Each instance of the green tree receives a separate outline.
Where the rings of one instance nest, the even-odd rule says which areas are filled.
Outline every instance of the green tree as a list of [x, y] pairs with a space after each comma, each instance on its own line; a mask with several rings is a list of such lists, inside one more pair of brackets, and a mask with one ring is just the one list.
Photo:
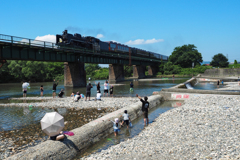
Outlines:
[[23, 80], [25, 77], [22, 72], [22, 68], [25, 67], [26, 63], [26, 61], [17, 60], [14, 60], [10, 61], [10, 62], [8, 66], [9, 71], [10, 75], [13, 75], [16, 80]]
[[161, 72], [159, 73], [164, 74], [164, 63], [161, 59], [161, 64], [159, 66], [159, 71], [157, 72]]
[[96, 79], [108, 79], [109, 73], [109, 68], [100, 68], [99, 70], [95, 71], [95, 74], [93, 78]]
[[95, 71], [100, 69], [100, 66], [97, 64], [86, 63], [85, 65], [86, 77], [87, 78], [92, 77], [90, 78], [94, 78], [95, 72]]
[[45, 81], [47, 77], [47, 75], [46, 77], [48, 71], [47, 68], [48, 63], [47, 62], [33, 61], [27, 61], [25, 66], [22, 69], [22, 73], [26, 78], [27, 76], [27, 79], [35, 82], [40, 81]]
[[[6, 65], [8, 69], [6, 74], [6, 69], [2, 70], [5, 72], [0, 73], [1, 77], [2, 75], [6, 75], [3, 77], [8, 77], [11, 79], [10, 82], [16, 82], [24, 80], [29, 81], [53, 81], [51, 80], [57, 77], [59, 80], [63, 79], [64, 73], [64, 67], [63, 62], [50, 62], [30, 61], [23, 61], [11, 60], [6, 62], [8, 63], [3, 66], [6, 68]], [[5, 81], [8, 82], [10, 81]]]
[[234, 65], [237, 65], [238, 64], [237, 60], [234, 60]]
[[195, 65], [201, 65], [199, 64], [203, 61], [202, 59], [202, 55], [201, 55], [193, 44], [187, 44], [189, 45], [184, 45], [180, 47], [175, 47], [174, 51], [172, 53], [169, 57], [169, 61], [172, 62], [173, 65], [179, 65], [183, 68], [193, 67], [192, 66], [193, 61]]
[[133, 67], [132, 66], [124, 65], [124, 76], [127, 77], [132, 77], [133, 73]]
[[221, 53], [214, 55], [214, 58], [213, 56], [211, 63], [210, 61], [210, 65], [212, 65], [214, 67], [228, 67], [228, 63], [229, 64], [227, 57], [226, 59], [226, 56], [225, 56]]
[[62, 62], [47, 62], [46, 78], [47, 81], [52, 81], [55, 77], [55, 79], [60, 80], [65, 79], [60, 77], [64, 77], [64, 63]]
[[[7, 63], [4, 63], [2, 67], [0, 69], [0, 75], [1, 79], [0, 77], [0, 83], [13, 82], [14, 82], [14, 78], [15, 80], [14, 76], [9, 73], [9, 69], [8, 66], [10, 63], [10, 61], [7, 61]], [[3, 77], [5, 78], [2, 78]]]

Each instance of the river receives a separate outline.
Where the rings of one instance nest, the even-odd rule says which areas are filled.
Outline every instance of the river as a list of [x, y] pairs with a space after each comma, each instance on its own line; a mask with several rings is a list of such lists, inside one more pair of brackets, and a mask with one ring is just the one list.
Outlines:
[[[119, 82], [115, 84], [109, 84], [114, 86], [114, 88], [113, 95], [119, 97], [119, 96], [124, 97], [135, 96], [136, 92], [140, 95], [148, 96], [152, 95], [153, 91], [159, 91], [163, 88], [169, 88], [176, 85], [177, 84], [185, 82], [185, 81], [190, 78], [177, 78], [173, 79], [149, 79], [145, 81], [144, 80], [138, 81], [133, 81], [134, 87], [134, 91], [130, 93], [129, 86], [130, 81], [127, 81]], [[2, 83], [4, 84], [0, 84], [0, 103], [7, 103], [6, 99], [8, 98], [15, 97], [22, 97], [22, 84], [20, 83]], [[36, 83], [30, 83], [30, 87], [27, 92], [27, 97], [40, 96], [40, 86], [43, 85], [44, 89], [44, 96], [51, 96], [52, 94], [52, 82], [38, 82]], [[57, 87], [57, 94], [62, 89], [66, 90], [65, 91], [65, 95], [63, 96], [70, 96], [72, 92], [76, 92], [78, 91], [81, 93], [86, 94], [86, 87], [75, 87], [77, 88], [69, 87], [64, 87], [64, 83], [60, 81]], [[95, 81], [91, 81], [92, 85], [93, 83], [92, 93], [96, 93], [97, 91], [96, 87], [94, 82], [98, 83], [99, 81], [101, 85], [101, 92], [103, 95], [103, 85], [105, 81], [106, 80], [97, 80]], [[92, 96], [96, 96], [94, 95], [92, 94]]]

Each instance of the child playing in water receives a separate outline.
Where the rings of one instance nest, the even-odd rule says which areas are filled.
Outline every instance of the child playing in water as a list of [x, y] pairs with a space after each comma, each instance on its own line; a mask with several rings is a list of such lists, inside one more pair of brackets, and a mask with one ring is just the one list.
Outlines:
[[122, 127], [125, 122], [127, 126], [128, 129], [129, 127], [129, 123], [131, 120], [128, 114], [127, 115], [127, 110], [125, 110], [123, 115], [121, 117], [123, 116], [124, 118], [121, 124]]
[[133, 90], [133, 86], [134, 86], [132, 82], [130, 82], [130, 89], [131, 93]]
[[[111, 120], [111, 122], [113, 122], [114, 135], [117, 136], [119, 131], [121, 130], [118, 128], [118, 122], [119, 122], [118, 118], [115, 118], [115, 122]], [[110, 120], [109, 119], [109, 121], [110, 121]]]

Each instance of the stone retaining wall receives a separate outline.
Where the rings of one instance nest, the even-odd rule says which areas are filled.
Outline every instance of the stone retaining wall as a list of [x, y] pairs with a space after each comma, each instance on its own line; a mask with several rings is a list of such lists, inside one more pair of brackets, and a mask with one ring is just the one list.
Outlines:
[[217, 77], [226, 77], [230, 76], [228, 77], [235, 76], [240, 76], [240, 68], [236, 68], [236, 69], [233, 68], [229, 69], [231, 68], [227, 69], [222, 69], [217, 68], [213, 69], [209, 69], [205, 70], [204, 74], [202, 74], [202, 76]]
[[[75, 157], [79, 153], [83, 152], [88, 147], [102, 139], [106, 137], [113, 132], [112, 122], [108, 120], [113, 120], [118, 117], [118, 118], [123, 114], [124, 110], [128, 110], [128, 114], [129, 114], [132, 121], [143, 114], [141, 110], [142, 105], [141, 101], [134, 104], [120, 109], [95, 120], [79, 128], [72, 130], [75, 135], [70, 137], [65, 138], [63, 142], [59, 141], [53, 141], [49, 140], [38, 145], [30, 148], [18, 154], [12, 156], [7, 159], [12, 160], [21, 160], [32, 159], [36, 160], [47, 159], [70, 159]], [[162, 97], [161, 95], [154, 95], [149, 97], [150, 109], [155, 107], [161, 103]]]
[[158, 93], [167, 92], [175, 92], [184, 93], [188, 93], [203, 94], [215, 94], [230, 95], [240, 95], [240, 92], [223, 91], [215, 90], [203, 90], [187, 89], [174, 89], [168, 88], [170, 89], [162, 89], [161, 92]]

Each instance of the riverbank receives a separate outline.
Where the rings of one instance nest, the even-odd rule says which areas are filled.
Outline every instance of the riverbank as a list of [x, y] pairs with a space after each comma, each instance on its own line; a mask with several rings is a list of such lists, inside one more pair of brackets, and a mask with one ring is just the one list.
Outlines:
[[[141, 107], [142, 109], [142, 104], [138, 99], [138, 103], [135, 103], [130, 106], [126, 106], [116, 111], [114, 111], [97, 119], [93, 120], [89, 123], [86, 124], [81, 127], [70, 130], [76, 135], [72, 136], [68, 136], [64, 139], [63, 143], [58, 141], [51, 141], [49, 140], [41, 143], [34, 147], [28, 148], [28, 149], [8, 158], [11, 159], [70, 159], [75, 157], [79, 153], [83, 152], [86, 148], [104, 138], [109, 134], [113, 133], [112, 124], [110, 120], [114, 120], [116, 117], [120, 118], [125, 110], [127, 109], [130, 116], [132, 121], [133, 120], [142, 115]], [[154, 95], [149, 97], [148, 101], [151, 103], [150, 109], [155, 107], [161, 103], [162, 97], [159, 95]]]
[[[68, 97], [61, 98], [43, 97], [28, 97], [24, 98], [20, 97], [22, 98], [11, 98], [11, 100], [22, 100], [23, 102], [29, 100], [36, 100], [37, 102], [27, 103], [4, 103], [0, 104], [0, 106], [3, 106], [8, 107], [6, 106], [29, 107], [30, 105], [33, 107], [55, 108], [73, 108], [77, 109], [96, 108], [113, 108], [117, 110], [118, 109], [122, 108], [122, 107], [130, 105], [138, 101], [136, 98], [128, 97], [117, 97], [119, 98], [113, 97], [115, 98], [109, 97], [103, 97], [102, 96], [101, 101], [95, 101], [95, 97], [91, 97], [90, 100], [85, 101], [85, 98], [80, 99], [77, 103], [72, 98]], [[39, 101], [43, 101], [42, 102], [38, 102]]]
[[240, 83], [238, 82], [224, 82], [224, 85], [226, 85], [222, 88], [218, 88], [215, 90], [224, 90], [222, 91], [226, 90], [229, 91], [227, 90], [231, 91], [229, 90], [234, 91], [240, 91]]
[[[127, 97], [117, 98], [103, 97], [101, 101], [94, 101], [94, 97], [91, 97], [91, 101], [85, 101], [85, 99], [82, 99], [78, 102], [74, 102], [70, 97], [62, 98], [42, 97], [28, 97], [26, 98], [11, 98], [14, 100], [41, 100], [44, 102], [24, 103], [12, 103], [0, 104], [0, 106], [5, 107], [20, 107], [28, 109], [31, 104], [33, 109], [35, 107], [48, 108], [53, 110], [53, 111], [60, 108], [65, 109], [71, 109], [71, 112], [69, 112], [68, 120], [65, 119], [65, 130], [71, 130], [81, 126], [90, 122], [96, 119], [113, 112], [119, 109], [128, 106], [140, 101], [136, 98]], [[40, 144], [48, 140], [48, 136], [41, 131], [40, 123], [35, 124], [24, 126], [23, 128], [9, 131], [0, 131], [0, 159], [3, 159], [21, 152]]]
[[186, 100], [183, 106], [169, 111], [162, 114], [157, 118], [155, 122], [151, 124], [137, 136], [101, 152], [82, 158], [83, 159], [163, 159], [217, 159], [224, 158], [228, 159], [232, 158], [235, 159], [240, 158], [239, 135], [240, 130], [239, 125], [240, 120], [239, 111], [239, 107], [240, 97], [233, 95], [199, 95], [194, 96], [190, 99]]

